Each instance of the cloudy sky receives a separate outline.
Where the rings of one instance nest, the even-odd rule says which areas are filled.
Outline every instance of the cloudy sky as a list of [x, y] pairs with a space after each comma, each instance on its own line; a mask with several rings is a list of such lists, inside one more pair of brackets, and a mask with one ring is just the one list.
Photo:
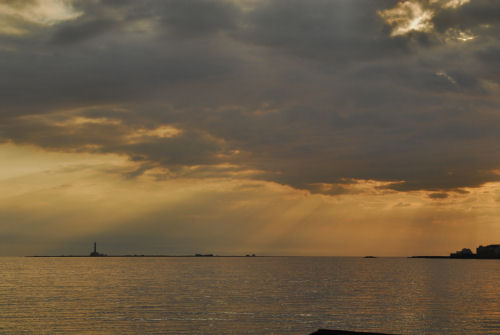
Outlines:
[[457, 249], [500, 241], [500, 0], [9, 0], [0, 2], [0, 255], [88, 253], [94, 240], [108, 253], [192, 254], [199, 251], [220, 254], [341, 255], [385, 255], [446, 254]]

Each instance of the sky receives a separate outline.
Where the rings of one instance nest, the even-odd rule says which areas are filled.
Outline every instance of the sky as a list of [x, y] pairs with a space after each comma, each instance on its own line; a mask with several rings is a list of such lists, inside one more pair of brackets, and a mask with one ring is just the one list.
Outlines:
[[22, 0], [9, 0], [0, 2], [0, 256], [44, 254], [87, 254], [96, 240], [99, 251], [111, 254], [219, 254], [377, 256], [444, 255], [456, 250], [500, 242], [500, 0]]

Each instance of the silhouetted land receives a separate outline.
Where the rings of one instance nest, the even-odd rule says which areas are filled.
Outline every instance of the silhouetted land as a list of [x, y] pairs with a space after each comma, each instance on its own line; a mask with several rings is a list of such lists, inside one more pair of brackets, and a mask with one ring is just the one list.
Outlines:
[[319, 329], [319, 330], [309, 335], [391, 335], [389, 334], [380, 333], [366, 332], [358, 332], [339, 330], [335, 330]]
[[447, 259], [451, 257], [449, 256], [412, 256], [407, 258], [420, 258], [437, 259], [444, 259], [442, 258]]
[[207, 254], [197, 253], [193, 255], [151, 255], [137, 254], [115, 255], [108, 255], [97, 251], [97, 244], [98, 243], [94, 242], [93, 247], [93, 251], [88, 255], [42, 255], [24, 256], [27, 257], [264, 257], [262, 256], [257, 256], [254, 254], [238, 255], [220, 256], [212, 254]]
[[[147, 255], [139, 254], [141, 255], [134, 254], [132, 255], [101, 255], [100, 257], [116, 258], [123, 257], [155, 257], [159, 258], [163, 257], [170, 258], [203, 258], [207, 257], [220, 258], [250, 258], [245, 255], [215, 255], [209, 256], [203, 255], [205, 256], [193, 255]], [[68, 257], [81, 258], [94, 257], [96, 256], [84, 255], [30, 255], [25, 257], [37, 258], [46, 257]], [[279, 256], [251, 256], [254, 257], [281, 257]]]
[[[477, 251], [475, 255], [472, 250], [465, 248], [459, 251], [452, 253], [448, 256], [412, 256], [407, 258], [441, 259], [500, 259], [500, 244], [492, 244], [494, 245], [480, 246], [476, 249]], [[97, 243], [94, 241], [93, 250], [89, 255], [62, 255], [58, 256], [44, 255], [26, 256], [29, 257], [264, 257], [262, 256], [256, 256], [255, 254], [220, 256], [212, 254], [207, 254], [197, 253], [193, 255], [146, 255], [142, 254], [112, 255], [109, 256], [97, 251]], [[376, 258], [375, 256], [369, 255], [368, 256], [364, 256], [364, 258]], [[263, 256], [267, 258], [272, 256]], [[279, 257], [278, 255], [273, 257]]]

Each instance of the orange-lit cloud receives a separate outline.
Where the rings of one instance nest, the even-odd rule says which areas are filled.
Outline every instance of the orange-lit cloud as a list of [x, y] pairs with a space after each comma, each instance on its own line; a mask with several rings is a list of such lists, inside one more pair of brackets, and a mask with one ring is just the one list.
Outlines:
[[[355, 181], [358, 192], [348, 193], [333, 197], [298, 190], [274, 183], [244, 179], [223, 179], [219, 178], [195, 179], [176, 178], [159, 181], [155, 176], [145, 175], [136, 179], [125, 179], [113, 171], [127, 168], [132, 163], [114, 155], [46, 154], [32, 148], [4, 145], [0, 147], [1, 158], [10, 158], [1, 171], [0, 184], [3, 190], [0, 209], [2, 224], [0, 231], [3, 237], [2, 252], [47, 253], [86, 253], [88, 242], [98, 238], [108, 250], [116, 252], [165, 253], [189, 253], [200, 251], [224, 254], [255, 252], [263, 254], [359, 255], [370, 254], [385, 255], [442, 254], [463, 246], [473, 247], [477, 244], [492, 241], [491, 237], [500, 230], [495, 224], [499, 214], [500, 184], [491, 183], [464, 193], [450, 193], [448, 197], [429, 198], [427, 192], [381, 192], [379, 183], [368, 181]], [[18, 167], [38, 158], [40, 165], [21, 171]]]

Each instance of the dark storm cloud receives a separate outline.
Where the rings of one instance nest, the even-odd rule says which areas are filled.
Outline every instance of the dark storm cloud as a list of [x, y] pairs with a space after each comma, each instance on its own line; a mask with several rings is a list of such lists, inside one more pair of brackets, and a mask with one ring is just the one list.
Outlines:
[[400, 54], [408, 48], [407, 40], [400, 38], [392, 39], [387, 35], [388, 29], [377, 15], [377, 10], [391, 5], [395, 1], [387, 0], [374, 1], [352, 0], [329, 1], [325, 0], [308, 1], [294, 0], [265, 1], [247, 16], [248, 28], [244, 33], [250, 42], [280, 49], [302, 57], [326, 60], [337, 62], [368, 60], [391, 54]]
[[434, 23], [438, 31], [444, 31], [450, 28], [473, 29], [482, 29], [482, 32], [488, 34], [498, 31], [500, 19], [500, 2], [493, 0], [473, 0], [454, 10], [443, 10], [438, 12], [434, 21]]
[[[486, 9], [496, 9], [497, 3], [481, 0], [473, 1], [459, 8], [438, 11], [434, 19], [435, 30], [391, 37], [391, 30], [378, 13], [396, 5], [397, 1], [327, 0], [308, 1], [280, 0], [245, 3], [245, 8], [236, 1], [82, 1], [74, 3], [74, 9], [82, 13], [78, 18], [43, 27], [21, 36], [0, 36], [0, 62], [1, 140], [38, 145], [52, 150], [87, 151], [125, 154], [144, 165], [134, 173], [139, 174], [148, 168], [162, 166], [182, 174], [188, 166], [204, 166], [196, 171], [203, 177], [243, 170], [260, 171], [256, 177], [330, 194], [343, 194], [342, 179], [372, 179], [394, 182], [387, 187], [400, 191], [425, 189], [437, 192], [477, 186], [498, 179], [500, 134], [498, 109], [500, 88], [494, 74], [498, 72], [498, 39], [492, 32], [498, 29], [498, 21]], [[132, 134], [168, 125], [183, 131], [180, 135], [171, 137], [147, 136], [131, 141]], [[477, 37], [469, 42], [448, 41], [443, 37], [448, 32], [469, 31]], [[231, 167], [226, 170], [212, 167], [224, 163]], [[74, 122], [75, 118], [84, 118], [84, 122]], [[331, 188], [317, 186], [330, 183]]]
[[216, 76], [229, 71], [234, 61], [222, 51], [214, 50], [204, 50], [204, 43], [188, 43], [164, 41], [135, 41], [133, 48], [122, 38], [114, 39], [108, 36], [102, 40], [95, 40], [76, 46], [34, 49], [24, 50], [20, 53], [10, 51], [2, 52], [2, 77], [0, 77], [0, 98], [3, 104], [3, 113], [7, 114], [28, 113], [48, 111], [57, 108], [92, 104], [113, 103], [125, 103], [146, 97], [163, 89], [165, 85], [212, 76]]
[[59, 27], [54, 33], [52, 37], [52, 41], [57, 44], [77, 43], [83, 40], [91, 38], [97, 36], [110, 30], [119, 25], [119, 22], [107, 19], [92, 19], [87, 21], [81, 21], [66, 23], [63, 27]]
[[212, 0], [196, 1], [168, 0], [166, 1], [144, 1], [140, 2], [128, 1], [105, 1], [99, 2], [77, 1], [74, 6], [85, 14], [74, 21], [61, 24], [55, 28], [52, 37], [52, 41], [57, 44], [76, 43], [115, 30], [122, 30], [145, 19], [151, 24], [159, 24], [164, 33], [175, 39], [190, 38], [209, 35], [222, 30], [232, 29], [236, 27], [240, 12], [239, 7], [228, 1]]
[[202, 35], [211, 34], [223, 30], [231, 30], [235, 29], [240, 18], [240, 8], [233, 3], [228, 1], [213, 0], [199, 1], [170, 0], [164, 2], [162, 8], [162, 21], [166, 26], [169, 34], [178, 38], [194, 37]]

